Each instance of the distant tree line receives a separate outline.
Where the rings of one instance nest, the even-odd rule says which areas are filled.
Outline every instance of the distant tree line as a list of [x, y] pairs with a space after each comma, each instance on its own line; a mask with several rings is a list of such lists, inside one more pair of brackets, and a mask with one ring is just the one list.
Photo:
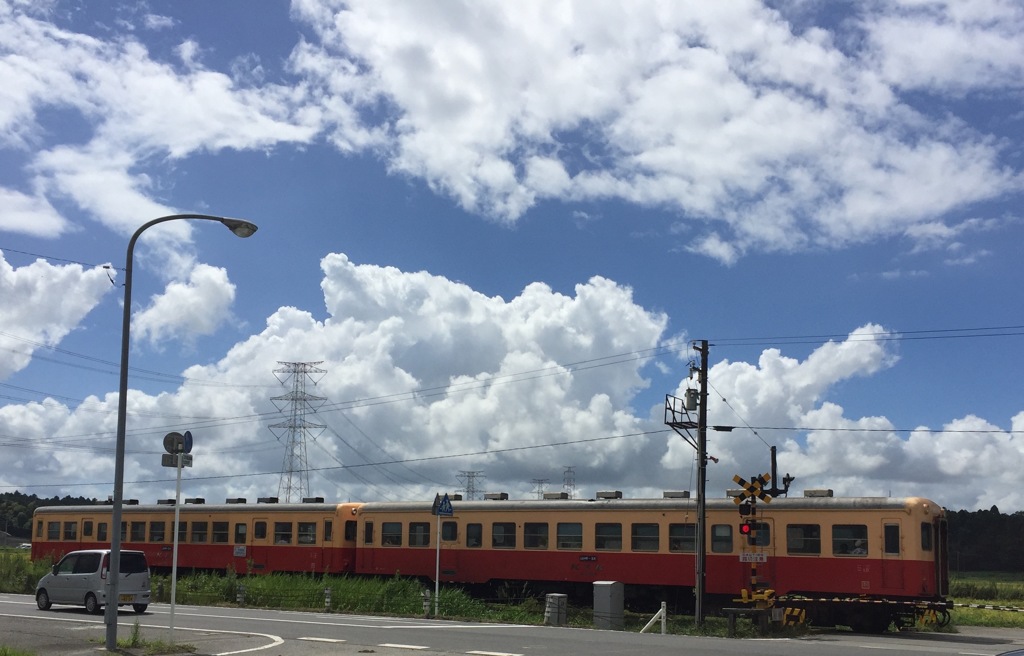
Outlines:
[[[985, 571], [1024, 572], [1024, 560], [1016, 546], [1024, 543], [1024, 511], [1007, 514], [1001, 513], [995, 505], [988, 510], [970, 511], [948, 511], [949, 566], [951, 573]], [[0, 530], [27, 542], [31, 537], [31, 521], [33, 512], [37, 507], [59, 505], [89, 505], [97, 503], [96, 499], [69, 496], [44, 498], [16, 492], [0, 493]]]
[[61, 505], [91, 505], [97, 503], [96, 499], [66, 496], [62, 497], [41, 498], [34, 495], [27, 495], [17, 491], [0, 493], [0, 530], [25, 541], [29, 541], [31, 534], [31, 523], [34, 510], [38, 507]]

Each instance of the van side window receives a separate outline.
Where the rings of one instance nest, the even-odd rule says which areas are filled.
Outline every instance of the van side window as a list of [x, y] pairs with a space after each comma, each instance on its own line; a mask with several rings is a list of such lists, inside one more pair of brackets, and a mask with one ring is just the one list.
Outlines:
[[101, 553], [85, 553], [80, 554], [74, 567], [74, 573], [79, 574], [87, 574], [95, 572], [99, 569]]
[[146, 557], [144, 553], [132, 552], [122, 552], [120, 556], [120, 572], [123, 574], [136, 574], [148, 571], [148, 565]]
[[79, 557], [76, 553], [75, 555], [69, 555], [59, 563], [57, 574], [70, 574], [74, 573], [75, 567]]

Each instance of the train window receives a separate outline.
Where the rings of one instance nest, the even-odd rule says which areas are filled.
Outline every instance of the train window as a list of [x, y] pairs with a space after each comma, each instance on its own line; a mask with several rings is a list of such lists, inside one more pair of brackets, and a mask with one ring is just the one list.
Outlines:
[[107, 525], [104, 521], [97, 524], [97, 540], [100, 542], [104, 542], [108, 540], [107, 533]]
[[123, 542], [127, 541], [127, 522], [122, 520], [120, 527], [120, 531], [121, 541]]
[[802, 555], [820, 555], [821, 551], [821, 542], [820, 525], [814, 524], [790, 524], [786, 526], [787, 554]]
[[229, 542], [229, 522], [224, 521], [222, 522], [213, 522], [211, 535], [213, 543], [225, 544]]
[[372, 544], [374, 539], [374, 526], [373, 522], [368, 521], [364, 523], [364, 544]]
[[402, 526], [401, 522], [382, 522], [382, 545], [387, 546], [402, 546]]
[[204, 521], [193, 521], [191, 524], [191, 543], [206, 543], [208, 539], [208, 522]]
[[316, 544], [316, 522], [299, 522], [297, 528], [297, 540], [299, 544]]
[[771, 524], [764, 522], [756, 522], [753, 524], [754, 534], [754, 546], [766, 547], [771, 544]]
[[931, 551], [933, 547], [933, 534], [932, 525], [926, 522], [921, 522], [921, 546], [924, 551]]
[[83, 537], [91, 537], [93, 532], [93, 520], [84, 520], [83, 522], [82, 533]]
[[632, 523], [631, 548], [632, 551], [658, 551], [660, 539], [660, 528], [658, 524], [652, 523]]
[[516, 547], [516, 524], [511, 522], [496, 522], [492, 524], [492, 548], [502, 548], [511, 549]]
[[238, 544], [242, 545], [246, 543], [247, 531], [247, 525], [243, 522], [238, 522], [235, 524], [234, 537], [234, 544]]
[[130, 527], [131, 542], [145, 542], [145, 533], [146, 525], [144, 521], [132, 521]]
[[343, 538], [347, 541], [353, 541], [356, 539], [357, 527], [357, 522], [354, 520], [346, 520], [344, 526], [344, 534]]
[[600, 550], [621, 550], [622, 546], [622, 533], [621, 524], [617, 523], [597, 523], [595, 526], [595, 549]]
[[549, 525], [546, 523], [538, 523], [528, 522], [524, 524], [524, 547], [530, 549], [547, 549], [549, 542]]
[[669, 552], [695, 553], [696, 549], [696, 525], [692, 523], [684, 524], [669, 524]]
[[577, 550], [582, 549], [583, 539], [583, 531], [581, 523], [557, 523], [557, 548], [562, 549]]
[[165, 523], [161, 521], [151, 521], [149, 531], [149, 542], [165, 542]]
[[429, 546], [430, 539], [429, 522], [412, 522], [409, 526], [409, 546], [418, 547], [424, 547]]
[[36, 522], [36, 538], [40, 538], [41, 540], [43, 533], [43, 523], [41, 520]]
[[833, 554], [842, 556], [853, 555], [862, 556], [867, 554], [867, 529], [866, 525], [834, 525], [832, 528], [832, 546]]
[[731, 524], [720, 524], [712, 526], [711, 535], [711, 550], [715, 553], [730, 553], [733, 549], [733, 530]]
[[264, 521], [258, 521], [254, 523], [254, 539], [265, 540], [267, 537], [267, 523]]
[[[333, 520], [325, 520], [324, 523], [324, 538], [323, 538], [325, 542], [331, 542], [333, 539]], [[354, 528], [354, 521], [353, 526]]]
[[187, 541], [187, 522], [183, 521], [179, 521], [177, 528], [177, 539], [179, 543]]
[[899, 554], [900, 550], [900, 529], [899, 524], [885, 524], [883, 533], [884, 539], [884, 553], [889, 554]]
[[274, 544], [292, 544], [292, 538], [293, 526], [291, 522], [274, 522], [274, 534], [273, 538]]
[[444, 541], [456, 541], [458, 538], [457, 522], [453, 521], [442, 522], [441, 531], [441, 539]]
[[467, 539], [466, 546], [473, 548], [478, 548], [482, 546], [482, 524], [476, 523], [467, 524], [467, 532], [466, 530]]
[[64, 522], [64, 526], [63, 537], [64, 540], [75, 540], [77, 532], [77, 523], [73, 522]]

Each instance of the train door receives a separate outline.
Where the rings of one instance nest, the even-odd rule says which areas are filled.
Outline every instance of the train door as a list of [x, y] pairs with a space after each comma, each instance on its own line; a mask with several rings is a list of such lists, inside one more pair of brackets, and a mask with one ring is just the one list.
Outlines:
[[440, 580], [458, 580], [459, 572], [459, 558], [461, 551], [459, 547], [459, 537], [458, 522], [451, 518], [441, 521], [440, 544]]
[[903, 541], [901, 521], [898, 517], [881, 519], [881, 533], [882, 537], [881, 570], [882, 588], [892, 590], [900, 590], [904, 589], [903, 570]]
[[233, 547], [232, 560], [234, 571], [238, 573], [248, 573], [249, 549], [249, 524], [241, 517], [237, 517], [232, 524], [232, 539]]
[[361, 524], [357, 530], [357, 539], [356, 550], [357, 554], [356, 565], [356, 571], [360, 573], [372, 573], [374, 570], [374, 556], [375, 520], [374, 516], [364, 515], [360, 517]]
[[761, 516], [755, 525], [754, 552], [758, 554], [757, 559], [751, 566], [752, 582], [758, 590], [767, 589], [775, 589], [777, 585], [775, 576], [776, 564], [775, 559], [776, 547], [779, 537], [775, 531], [775, 524], [773, 518], [769, 516]]
[[273, 537], [270, 531], [271, 524], [268, 518], [264, 516], [253, 518], [252, 523], [247, 562], [254, 572], [261, 572], [267, 569], [269, 555]]

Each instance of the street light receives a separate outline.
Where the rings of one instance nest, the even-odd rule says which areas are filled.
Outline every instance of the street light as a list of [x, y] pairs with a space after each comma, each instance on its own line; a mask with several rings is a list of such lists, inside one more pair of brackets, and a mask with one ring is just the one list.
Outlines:
[[202, 214], [177, 214], [154, 219], [137, 229], [129, 241], [126, 256], [119, 392], [115, 457], [115, 470], [111, 535], [111, 547], [106, 604], [104, 620], [106, 624], [106, 650], [112, 652], [117, 649], [117, 627], [121, 540], [121, 518], [122, 512], [128, 382], [128, 364], [129, 356], [133, 251], [138, 238], [147, 229], [155, 225], [174, 220], [192, 219], [216, 221], [223, 224], [236, 235], [243, 238], [249, 237], [257, 231], [257, 226], [247, 221]]

